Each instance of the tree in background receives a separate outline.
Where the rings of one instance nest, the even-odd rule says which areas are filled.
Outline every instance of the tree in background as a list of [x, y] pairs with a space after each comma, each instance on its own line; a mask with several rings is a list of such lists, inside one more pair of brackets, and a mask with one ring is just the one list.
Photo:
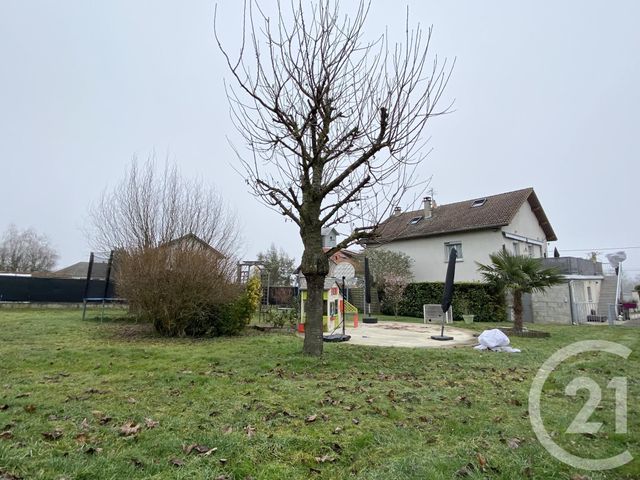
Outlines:
[[50, 271], [54, 266], [58, 258], [58, 254], [50, 244], [49, 240], [45, 235], [39, 234], [32, 228], [20, 230], [14, 225], [10, 225], [3, 235], [0, 245], [0, 271], [26, 273], [42, 271]]
[[[233, 122], [250, 152], [246, 157], [239, 156], [240, 166], [248, 186], [258, 199], [297, 225], [304, 248], [300, 266], [308, 287], [305, 334], [303, 352], [321, 356], [323, 349], [323, 304], [324, 280], [329, 271], [329, 258], [338, 251], [372, 235], [373, 228], [386, 217], [412, 187], [420, 185], [416, 169], [425, 156], [421, 149], [429, 136], [424, 132], [428, 119], [448, 111], [436, 109], [452, 71], [446, 65], [428, 56], [432, 30], [425, 32], [418, 26], [412, 31], [406, 23], [402, 43], [394, 43], [385, 32], [370, 41], [363, 38], [370, 5], [367, 1], [357, 2], [353, 17], [340, 13], [337, 0], [278, 3], [275, 18], [269, 18], [254, 0], [246, 0], [242, 45], [236, 57], [224, 48], [216, 32], [219, 47], [226, 59], [234, 84], [227, 87]], [[352, 231], [338, 245], [325, 251], [322, 244], [321, 228], [346, 224]]]
[[113, 189], [103, 191], [98, 201], [91, 205], [89, 213], [90, 226], [88, 234], [92, 245], [96, 250], [123, 250], [130, 251], [158, 247], [192, 233], [207, 244], [212, 246], [226, 257], [234, 257], [239, 248], [240, 236], [235, 214], [213, 187], [204, 184], [201, 180], [187, 179], [180, 175], [176, 165], [165, 161], [164, 167], [158, 167], [152, 155], [140, 166], [135, 156], [122, 180]]
[[402, 299], [404, 291], [413, 278], [412, 270], [413, 260], [410, 256], [402, 252], [396, 252], [379, 248], [366, 249], [366, 255], [369, 259], [373, 280], [382, 298], [383, 302], [392, 307], [395, 315], [397, 318], [399, 304]]
[[562, 283], [565, 279], [556, 268], [545, 268], [540, 259], [522, 255], [511, 254], [507, 249], [490, 255], [491, 265], [478, 264], [478, 270], [486, 281], [491, 284], [500, 292], [511, 292], [513, 298], [514, 328], [515, 332], [523, 332], [523, 314], [522, 297], [524, 293], [543, 292], [549, 287]]
[[240, 246], [236, 217], [214, 190], [199, 181], [187, 180], [180, 175], [175, 165], [166, 164], [158, 171], [151, 157], [140, 169], [135, 158], [119, 184], [113, 190], [105, 190], [98, 201], [90, 208], [91, 240], [96, 249], [115, 250], [114, 264], [117, 294], [128, 300], [134, 310], [142, 319], [152, 322], [159, 333], [169, 336], [237, 334], [251, 318], [250, 300], [245, 292], [231, 281], [236, 267], [236, 251]]
[[623, 298], [629, 298], [633, 290], [638, 286], [637, 283], [640, 282], [640, 275], [631, 276], [623, 267], [622, 273], [621, 286]]
[[264, 271], [269, 273], [269, 284], [272, 286], [291, 286], [291, 276], [295, 269], [295, 259], [287, 255], [282, 248], [278, 249], [272, 244], [266, 252], [262, 252], [258, 254], [258, 261], [262, 262], [264, 266]]

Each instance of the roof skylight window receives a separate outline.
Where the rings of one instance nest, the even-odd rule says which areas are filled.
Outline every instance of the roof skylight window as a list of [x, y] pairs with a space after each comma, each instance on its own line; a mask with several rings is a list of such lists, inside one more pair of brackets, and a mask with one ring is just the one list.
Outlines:
[[410, 225], [415, 225], [420, 222], [423, 218], [423, 216], [415, 216], [417, 217], [413, 217], [409, 222]]
[[471, 206], [474, 207], [479, 207], [484, 205], [487, 199], [486, 198], [482, 198], [480, 199], [474, 200]]

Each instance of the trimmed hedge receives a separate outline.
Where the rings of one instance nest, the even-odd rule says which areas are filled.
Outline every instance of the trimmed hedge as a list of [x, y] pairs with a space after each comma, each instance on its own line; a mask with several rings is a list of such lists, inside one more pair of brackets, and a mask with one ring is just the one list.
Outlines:
[[[462, 320], [462, 310], [459, 306], [459, 302], [464, 298], [468, 301], [470, 313], [475, 315], [474, 321], [483, 322], [506, 321], [506, 307], [504, 297], [488, 284], [475, 282], [455, 283], [454, 297], [452, 304], [454, 320]], [[444, 288], [444, 282], [421, 282], [408, 285], [399, 306], [399, 315], [419, 318], [423, 318], [423, 304], [441, 304]], [[383, 314], [393, 315], [393, 311], [388, 307], [383, 307]]]

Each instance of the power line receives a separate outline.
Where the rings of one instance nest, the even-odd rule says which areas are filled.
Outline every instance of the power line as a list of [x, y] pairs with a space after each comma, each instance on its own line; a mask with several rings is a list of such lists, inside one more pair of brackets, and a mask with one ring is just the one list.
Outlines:
[[615, 250], [636, 249], [640, 249], [640, 246], [628, 246], [626, 247], [604, 247], [598, 248], [576, 249], [564, 249], [562, 248], [558, 249], [567, 252], [589, 251], [610, 250]]

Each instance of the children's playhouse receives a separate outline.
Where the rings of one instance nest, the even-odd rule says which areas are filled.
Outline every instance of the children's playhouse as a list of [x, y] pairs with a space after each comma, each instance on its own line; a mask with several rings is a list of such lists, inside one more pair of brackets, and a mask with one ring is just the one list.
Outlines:
[[[350, 303], [344, 301], [342, 289], [338, 282], [335, 278], [325, 278], [323, 298], [323, 331], [330, 333], [341, 326], [343, 307], [344, 302], [344, 312], [346, 319], [346, 325], [353, 328], [358, 328], [358, 309]], [[305, 284], [300, 287], [301, 316], [298, 328], [298, 332], [304, 332], [304, 326], [306, 318], [306, 303], [308, 292]]]

